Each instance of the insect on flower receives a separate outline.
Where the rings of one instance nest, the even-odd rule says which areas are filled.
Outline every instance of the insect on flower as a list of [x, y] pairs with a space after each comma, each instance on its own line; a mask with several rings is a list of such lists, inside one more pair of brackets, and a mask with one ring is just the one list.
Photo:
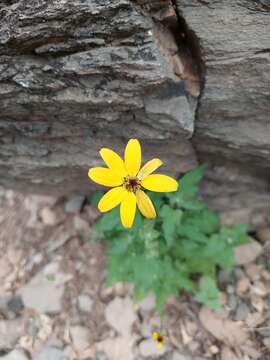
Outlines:
[[157, 332], [153, 332], [152, 336], [155, 341], [157, 342], [157, 346], [158, 348], [162, 348], [164, 344], [164, 337], [161, 333]]
[[110, 190], [101, 198], [98, 204], [98, 208], [101, 212], [105, 212], [109, 211], [120, 204], [120, 216], [123, 227], [131, 228], [135, 217], [136, 209], [136, 204], [140, 211], [146, 218], [151, 219], [156, 218], [156, 212], [153, 204], [151, 200], [143, 190], [144, 189], [157, 192], [170, 192], [178, 190], [178, 184], [176, 180], [169, 176], [161, 174], [151, 174], [164, 163], [160, 159], [156, 158], [149, 161], [141, 168], [141, 147], [138, 139], [130, 139], [127, 144], [125, 149], [124, 160], [116, 153], [110, 149], [103, 147], [100, 151], [101, 156], [108, 168], [101, 167], [89, 168], [88, 175], [91, 180], [103, 186], [114, 187]]

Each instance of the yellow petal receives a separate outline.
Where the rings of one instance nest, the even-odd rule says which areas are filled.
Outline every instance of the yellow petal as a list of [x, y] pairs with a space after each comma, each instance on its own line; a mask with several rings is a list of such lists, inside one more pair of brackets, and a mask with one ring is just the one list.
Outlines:
[[160, 335], [156, 332], [153, 332], [152, 336], [154, 340], [157, 340], [159, 336]]
[[141, 181], [141, 185], [145, 188], [152, 191], [159, 192], [168, 192], [177, 191], [178, 187], [178, 184], [176, 180], [169, 176], [161, 174], [153, 174], [146, 177], [146, 178]]
[[127, 191], [122, 187], [117, 187], [108, 191], [100, 200], [98, 204], [98, 209], [102, 212], [106, 212], [112, 209], [118, 205], [119, 205], [122, 200], [124, 199], [127, 194]]
[[156, 217], [156, 213], [155, 209], [151, 200], [145, 192], [141, 190], [138, 190], [136, 193], [138, 207], [142, 214], [143, 215], [147, 218], [150, 219], [152, 219]]
[[158, 342], [157, 345], [158, 348], [162, 348], [163, 346], [163, 342]]
[[103, 148], [100, 150], [100, 154], [102, 158], [108, 167], [115, 172], [124, 177], [125, 175], [126, 177], [127, 173], [125, 169], [124, 162], [120, 156], [117, 153], [110, 149], [106, 148]]
[[136, 176], [140, 168], [141, 164], [141, 147], [139, 141], [136, 139], [130, 139], [127, 144], [125, 151], [125, 167], [129, 175], [134, 176]]
[[134, 193], [130, 192], [128, 192], [124, 199], [121, 203], [120, 208], [120, 215], [121, 221], [123, 226], [127, 228], [131, 228], [132, 227], [136, 211], [136, 197]]
[[119, 174], [115, 173], [110, 169], [106, 168], [97, 167], [95, 168], [90, 168], [88, 172], [88, 175], [91, 180], [101, 185], [108, 186], [118, 186], [123, 184], [123, 179]]
[[161, 159], [156, 158], [149, 161], [142, 167], [137, 176], [139, 179], [143, 179], [149, 175], [153, 172], [164, 163], [160, 160]]

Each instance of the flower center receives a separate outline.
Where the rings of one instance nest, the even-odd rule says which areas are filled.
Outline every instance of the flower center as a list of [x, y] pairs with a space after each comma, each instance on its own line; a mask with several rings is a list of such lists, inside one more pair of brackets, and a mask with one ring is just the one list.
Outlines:
[[139, 179], [135, 178], [137, 177], [131, 177], [127, 176], [124, 180], [124, 187], [125, 187], [127, 191], [131, 192], [136, 193], [136, 191], [140, 189], [141, 186], [140, 183]]
[[158, 342], [162, 343], [163, 341], [163, 336], [159, 335], [157, 339], [157, 343]]

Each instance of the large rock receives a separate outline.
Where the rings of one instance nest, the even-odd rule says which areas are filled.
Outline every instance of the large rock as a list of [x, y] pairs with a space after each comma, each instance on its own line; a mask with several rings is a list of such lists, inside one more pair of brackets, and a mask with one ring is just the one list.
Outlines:
[[[160, 156], [167, 165], [166, 171], [176, 175], [196, 165], [196, 157], [211, 164], [203, 191], [211, 206], [220, 210], [247, 208], [247, 221], [252, 213], [269, 210], [269, 184], [270, 130], [269, 120], [270, 78], [269, 64], [270, 58], [270, 10], [269, 1], [257, 0], [253, 1], [143, 0], [76, 0], [72, 1], [62, 0], [15, 0], [0, 2], [0, 47], [0, 184], [18, 189], [63, 194], [78, 192], [84, 193], [93, 186], [87, 179], [87, 168], [99, 163], [98, 150], [105, 145], [122, 150], [128, 138], [137, 137], [143, 141], [145, 160], [152, 156]], [[195, 136], [190, 140], [193, 134], [196, 113]]]
[[270, 155], [270, 125], [269, 121], [270, 99], [270, 40], [268, 35], [270, 31], [270, 3], [262, 1], [214, 1], [176, 0], [178, 8], [188, 25], [195, 33], [201, 49], [202, 58], [205, 67], [204, 86], [197, 112], [197, 117], [195, 133], [193, 140], [199, 159], [216, 166], [213, 172], [209, 172], [209, 180], [206, 192], [212, 203], [218, 208], [254, 207], [269, 204], [269, 196], [268, 185], [270, 177], [269, 159]]
[[[15, 0], [11, 2], [1, 2], [0, 49], [0, 184], [24, 190], [61, 193], [84, 192], [91, 186], [87, 178], [87, 168], [97, 164], [98, 150], [105, 145], [121, 150], [127, 139], [135, 136], [143, 140], [146, 159], [150, 156], [161, 156], [172, 172], [185, 171], [196, 163], [192, 148], [187, 139], [192, 135], [195, 109], [194, 102], [190, 102], [184, 83], [179, 76], [180, 60], [176, 58], [177, 44], [169, 28], [155, 23], [150, 15], [142, 13], [142, 8], [130, 0], [58, 1]], [[162, 4], [169, 5], [167, 0]]]

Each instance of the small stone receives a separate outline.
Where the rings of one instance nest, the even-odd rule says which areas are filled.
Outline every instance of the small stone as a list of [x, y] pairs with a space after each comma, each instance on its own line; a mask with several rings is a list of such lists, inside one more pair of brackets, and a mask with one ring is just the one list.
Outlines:
[[106, 288], [102, 288], [100, 292], [100, 297], [102, 301], [106, 302], [110, 300], [112, 298], [113, 294], [113, 287], [110, 287]]
[[226, 289], [227, 285], [232, 283], [233, 279], [232, 273], [230, 272], [226, 272], [222, 270], [218, 273], [218, 282], [221, 289]]
[[156, 302], [155, 297], [154, 295], [149, 295], [140, 302], [139, 307], [140, 305], [140, 310], [143, 316], [148, 315], [149, 315], [154, 311]]
[[116, 297], [108, 304], [105, 310], [105, 317], [108, 324], [121, 334], [124, 336], [130, 333], [132, 326], [136, 319], [136, 316], [132, 300], [128, 297], [124, 298]]
[[262, 270], [261, 266], [259, 266], [255, 264], [250, 264], [245, 267], [246, 271], [246, 272], [248, 276], [251, 280], [251, 281], [255, 281], [259, 279], [260, 279], [261, 274], [261, 270]]
[[64, 284], [71, 279], [71, 275], [65, 274], [60, 271], [58, 262], [49, 264], [25, 285], [20, 291], [23, 301], [26, 307], [33, 309], [40, 313], [47, 313], [56, 314], [62, 311], [62, 298], [64, 291]]
[[238, 267], [234, 269], [234, 276], [237, 281], [242, 280], [240, 279], [246, 278], [246, 274], [244, 272], [241, 268]]
[[14, 350], [10, 352], [6, 355], [0, 358], [3, 360], [27, 360], [29, 359], [26, 355], [24, 351], [21, 349], [14, 349]]
[[56, 347], [46, 346], [37, 354], [36, 355], [35, 359], [38, 360], [67, 360], [66, 355], [65, 357], [64, 351]]
[[15, 319], [11, 320], [0, 320], [0, 349], [11, 349], [14, 347], [18, 340], [21, 335], [23, 326], [23, 321], [20, 319]]
[[88, 313], [91, 313], [93, 306], [94, 302], [89, 295], [83, 294], [79, 296], [77, 300], [79, 309], [80, 311]]
[[126, 288], [124, 283], [123, 282], [119, 282], [115, 284], [113, 288], [114, 288], [115, 295], [117, 296], [124, 297], [126, 294]]
[[234, 318], [237, 321], [242, 321], [246, 320], [250, 312], [250, 310], [246, 303], [242, 302], [237, 306], [236, 312]]
[[82, 232], [85, 233], [89, 231], [90, 231], [90, 226], [88, 222], [79, 216], [75, 216], [73, 222], [74, 220], [74, 227], [78, 232]]
[[266, 228], [262, 228], [258, 230], [256, 234], [258, 239], [262, 242], [264, 243], [269, 242], [270, 242], [270, 227], [264, 227]]
[[263, 344], [267, 347], [265, 348], [270, 349], [270, 338], [265, 338], [264, 340], [263, 338]]
[[236, 286], [236, 293], [239, 295], [241, 295], [247, 292], [250, 287], [250, 282], [248, 278], [241, 278], [243, 279], [239, 280]]
[[72, 198], [68, 199], [68, 200], [65, 205], [65, 211], [66, 213], [70, 213], [75, 214], [73, 213], [78, 213], [81, 211], [85, 201], [85, 196], [73, 196]]
[[[257, 331], [262, 337], [266, 338], [270, 338], [270, 321], [267, 322], [263, 325], [259, 327]], [[269, 340], [270, 342], [270, 339]]]
[[232, 295], [229, 295], [228, 300], [228, 305], [229, 307], [233, 312], [236, 308], [238, 303], [238, 299], [237, 296], [234, 295], [234, 294], [230, 294]]
[[238, 246], [235, 249], [235, 264], [238, 265], [245, 265], [250, 263], [254, 261], [262, 252], [262, 246], [257, 241], [253, 240], [251, 240], [251, 242], [247, 244]]
[[149, 338], [142, 341], [139, 345], [139, 350], [141, 355], [146, 358], [151, 357], [159, 357], [163, 356], [166, 352], [167, 351], [166, 346], [161, 347], [163, 348], [158, 348], [157, 345], [156, 341], [153, 341], [155, 340]]
[[0, 258], [0, 279], [4, 279], [12, 270], [12, 267], [9, 261], [6, 256], [2, 256], [4, 257]]
[[56, 224], [57, 222], [57, 220], [55, 212], [49, 207], [44, 207], [40, 212], [40, 217], [42, 221], [45, 225], [52, 226]]
[[262, 359], [261, 355], [262, 355], [258, 350], [251, 346], [245, 344], [241, 346], [241, 350], [251, 358], [255, 360], [257, 360]]
[[174, 350], [172, 354], [171, 360], [193, 360], [191, 355], [188, 354], [183, 352], [183, 353], [176, 350]]
[[24, 308], [24, 303], [23, 305], [22, 297], [18, 295], [19, 296], [15, 295], [16, 296], [12, 296], [8, 301], [7, 305], [9, 310], [15, 314], [17, 315], [21, 313]]
[[70, 333], [73, 344], [77, 351], [83, 351], [89, 347], [90, 345], [90, 334], [88, 328], [80, 326], [72, 326], [70, 329]]
[[94, 358], [93, 360], [108, 360], [108, 358], [105, 352], [101, 351], [99, 351], [95, 353]]

